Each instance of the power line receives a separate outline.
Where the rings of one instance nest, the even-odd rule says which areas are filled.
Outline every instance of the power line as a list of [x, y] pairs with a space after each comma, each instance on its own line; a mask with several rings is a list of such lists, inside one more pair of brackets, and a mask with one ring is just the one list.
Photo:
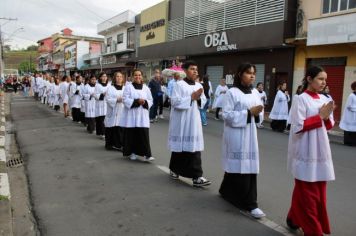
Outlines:
[[107, 19], [106, 19], [102, 17], [92, 10], [88, 8], [77, 0], [74, 0], [76, 3], [82, 7], [96, 16], [102, 19], [103, 20], [107, 21], [113, 25], [115, 25], [115, 24]]

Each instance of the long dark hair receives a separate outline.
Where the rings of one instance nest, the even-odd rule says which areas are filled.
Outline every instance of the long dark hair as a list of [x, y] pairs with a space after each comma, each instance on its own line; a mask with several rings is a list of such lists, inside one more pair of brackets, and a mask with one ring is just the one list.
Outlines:
[[325, 72], [325, 71], [322, 67], [318, 66], [311, 66], [313, 67], [308, 68], [304, 77], [302, 81], [302, 85], [303, 87], [302, 92], [304, 92], [307, 88], [309, 83], [308, 82], [307, 78], [310, 77], [313, 79], [321, 72]]
[[202, 79], [203, 85], [202, 83], [204, 91], [209, 91], [209, 86], [210, 88], [209, 83], [209, 75], [204, 75]]
[[241, 80], [243, 73], [247, 72], [248, 71], [252, 68], [254, 68], [255, 73], [256, 71], [256, 66], [250, 63], [243, 63], [239, 65], [236, 73], [234, 77], [233, 87], [239, 87], [243, 84], [241, 84]]

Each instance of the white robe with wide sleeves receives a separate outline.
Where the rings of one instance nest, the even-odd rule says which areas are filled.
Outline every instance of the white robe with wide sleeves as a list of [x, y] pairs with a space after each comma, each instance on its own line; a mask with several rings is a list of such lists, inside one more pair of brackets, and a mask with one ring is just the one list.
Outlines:
[[201, 120], [199, 109], [206, 103], [206, 98], [203, 91], [200, 98], [201, 107], [198, 107], [198, 101], [192, 101], [191, 98], [192, 93], [204, 87], [199, 83], [195, 83], [194, 85], [190, 85], [183, 80], [177, 82], [173, 89], [171, 99], [171, 110], [169, 127], [168, 140], [168, 147], [170, 151], [175, 152], [195, 152], [204, 150], [204, 144]]
[[340, 128], [346, 131], [352, 132], [356, 132], [356, 95], [355, 93], [351, 93], [348, 98], [345, 106], [343, 114], [341, 120], [340, 124]]
[[122, 90], [117, 90], [114, 86], [110, 86], [108, 89], [107, 94], [105, 99], [107, 103], [107, 113], [104, 121], [105, 127], [114, 127], [119, 126], [119, 122], [123, 112], [124, 106], [122, 101], [120, 102], [119, 103], [118, 98], [123, 98], [123, 94], [124, 86], [123, 86]]
[[288, 120], [288, 115], [289, 117], [288, 110], [288, 102], [290, 101], [290, 97], [291, 96], [287, 95], [280, 90], [278, 90], [278, 91], [275, 98], [273, 107], [270, 113], [269, 118], [273, 120]]

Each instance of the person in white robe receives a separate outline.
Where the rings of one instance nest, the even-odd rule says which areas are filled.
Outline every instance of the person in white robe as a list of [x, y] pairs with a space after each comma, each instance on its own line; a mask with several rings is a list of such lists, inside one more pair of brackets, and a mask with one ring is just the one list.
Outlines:
[[[257, 91], [259, 96], [260, 96], [261, 101], [264, 106], [267, 105], [267, 96], [265, 91], [264, 90], [264, 84], [260, 82], [258, 84], [257, 82], [256, 89]], [[257, 128], [264, 128], [263, 124], [262, 124], [264, 120], [264, 108], [263, 110], [259, 116], [259, 123], [257, 124]]]
[[349, 96], [345, 105], [340, 124], [340, 128], [344, 130], [344, 144], [347, 145], [352, 146], [356, 146], [356, 81], [354, 81], [351, 85], [352, 92]]
[[69, 95], [70, 105], [72, 116], [73, 122], [78, 122], [78, 124], [81, 120], [81, 116], [80, 112], [81, 106], [82, 96], [81, 92], [82, 78], [80, 75], [78, 75], [74, 84], [71, 84], [69, 87]]
[[152, 161], [155, 159], [152, 155], [151, 150], [149, 135], [150, 120], [149, 113], [149, 109], [153, 104], [153, 100], [151, 92], [147, 85], [143, 84], [142, 71], [136, 68], [133, 72], [133, 83], [127, 83], [123, 92], [123, 100], [124, 108], [118, 125], [123, 128], [123, 155], [130, 158], [132, 160], [136, 160], [138, 156], [143, 157], [143, 161]]
[[95, 97], [96, 101], [95, 106], [95, 116], [96, 130], [96, 134], [97, 136], [101, 136], [103, 139], [105, 136], [105, 128], [104, 121], [107, 111], [107, 104], [105, 100], [108, 88], [108, 79], [106, 73], [102, 72], [99, 76], [98, 82], [95, 86]]
[[53, 103], [54, 109], [55, 111], [59, 111], [60, 107], [61, 98], [61, 94], [59, 78], [55, 78], [54, 82], [53, 93], [54, 98]]
[[42, 77], [41, 79], [42, 74], [40, 73], [36, 73], [34, 77], [32, 81], [31, 80], [32, 85], [31, 86], [33, 91], [34, 97], [37, 101], [39, 98], [39, 88], [41, 81]]
[[55, 97], [54, 90], [55, 83], [54, 82], [54, 78], [51, 76], [49, 80], [48, 93], [47, 92], [48, 101], [48, 105], [52, 108], [54, 108], [54, 101]]
[[291, 110], [291, 127], [289, 136], [288, 153], [288, 170], [295, 179], [295, 183], [293, 193], [291, 206], [287, 218], [287, 224], [293, 231], [301, 227], [305, 235], [319, 235], [330, 234], [330, 228], [326, 204], [326, 188], [327, 182], [335, 179], [333, 163], [327, 130], [333, 128], [334, 122], [331, 115], [335, 104], [331, 101], [327, 102], [321, 97], [320, 93], [326, 84], [327, 75], [322, 67], [314, 66], [307, 69], [306, 74], [303, 80], [303, 87], [304, 93], [298, 96], [293, 102]]
[[266, 215], [262, 210], [258, 208], [257, 199], [257, 174], [259, 174], [259, 153], [256, 124], [259, 122], [259, 115], [263, 109], [263, 105], [258, 92], [252, 90], [252, 86], [255, 79], [256, 70], [254, 65], [247, 63], [242, 63], [238, 68], [234, 81], [233, 87], [229, 89], [226, 95], [222, 116], [224, 120], [224, 128], [222, 146], [222, 160], [223, 168], [225, 172], [223, 180], [219, 190], [222, 197], [226, 200], [255, 218], [261, 218]]
[[221, 110], [221, 109], [224, 105], [226, 93], [228, 91], [228, 87], [227, 87], [225, 78], [222, 78], [219, 85], [217, 87], [215, 93], [214, 101], [212, 107], [214, 109], [216, 109], [215, 114], [215, 120], [219, 120], [219, 114]]
[[197, 64], [192, 61], [188, 61], [182, 65], [187, 77], [177, 82], [173, 89], [171, 99], [171, 110], [168, 137], [168, 149], [172, 152], [169, 166], [171, 178], [176, 179], [180, 176], [188, 178], [192, 178], [193, 186], [199, 187], [211, 185], [211, 182], [203, 176], [201, 153], [204, 149], [204, 143], [201, 119], [199, 110], [206, 104], [206, 98], [204, 94], [203, 87], [199, 82], [195, 82], [198, 76], [198, 71]]
[[[68, 103], [69, 111], [72, 112], [73, 102], [72, 98], [77, 99], [74, 97], [72, 97], [71, 92], [72, 90], [73, 92], [73, 88], [71, 87], [77, 87], [75, 86], [76, 84], [76, 78], [75, 74], [78, 74], [76, 73], [72, 76], [70, 76], [70, 81], [68, 83], [67, 93], [68, 95]], [[73, 118], [73, 114], [71, 114], [72, 116]]]
[[41, 73], [40, 76], [38, 78], [38, 97], [39, 101], [43, 102], [42, 101], [43, 92], [44, 84], [44, 76], [47, 74], [42, 75]]
[[95, 95], [95, 91], [96, 79], [95, 75], [92, 75], [89, 80], [89, 82], [85, 85], [83, 93], [83, 97], [85, 101], [85, 115], [87, 127], [87, 132], [91, 134], [94, 132], [95, 128], [95, 120], [96, 114], [95, 110], [96, 110], [95, 104], [96, 102]]
[[85, 85], [86, 85], [88, 81], [87, 77], [80, 86], [81, 103], [80, 113], [80, 117], [81, 123], [85, 126], [86, 126], [85, 111], [85, 100], [83, 95], [84, 93]]
[[274, 102], [273, 107], [268, 117], [272, 120], [271, 125], [272, 130], [280, 132], [282, 132], [286, 129], [288, 117], [288, 104], [290, 100], [290, 97], [287, 90], [287, 84], [284, 82], [279, 85], [279, 86], [277, 94], [276, 94]]
[[123, 112], [124, 107], [123, 102], [123, 91], [125, 87], [124, 84], [124, 78], [122, 72], [116, 72], [113, 79], [112, 84], [108, 89], [107, 94], [105, 99], [107, 103], [107, 113], [104, 120], [105, 128], [105, 149], [110, 150], [114, 149], [117, 150], [122, 151], [123, 133], [123, 129], [119, 126], [119, 122]]
[[66, 75], [62, 77], [62, 83], [60, 83], [61, 97], [60, 102], [63, 107], [64, 115], [65, 118], [69, 116], [68, 103], [69, 99], [68, 94], [68, 89], [69, 83], [71, 79], [70, 76]]

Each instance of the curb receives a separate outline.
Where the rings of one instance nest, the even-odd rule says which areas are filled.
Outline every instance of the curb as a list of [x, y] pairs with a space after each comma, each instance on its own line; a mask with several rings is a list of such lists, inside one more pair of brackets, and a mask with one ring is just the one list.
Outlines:
[[[0, 173], [0, 196], [3, 197], [10, 199], [10, 194], [9, 181], [8, 174], [6, 173]], [[6, 166], [6, 162], [5, 145], [5, 134], [1, 135], [0, 136], [0, 166]], [[4, 97], [1, 97], [0, 101], [1, 105], [1, 111], [2, 109], [1, 116], [1, 123], [0, 130], [1, 132], [5, 132], [5, 115], [4, 108], [5, 110], [4, 103]]]

